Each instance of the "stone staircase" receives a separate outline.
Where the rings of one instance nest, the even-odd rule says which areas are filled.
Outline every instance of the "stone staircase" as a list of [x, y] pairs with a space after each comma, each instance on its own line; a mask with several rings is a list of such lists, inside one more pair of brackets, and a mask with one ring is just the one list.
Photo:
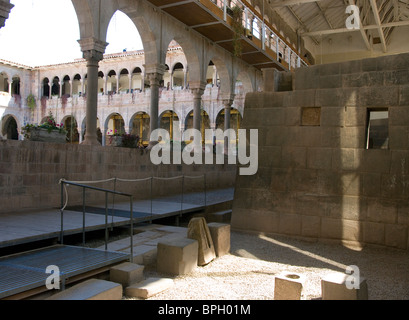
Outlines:
[[[133, 245], [134, 243], [132, 262], [127, 262], [111, 267], [109, 273], [109, 280], [95, 279], [89, 279], [48, 297], [47, 300], [121, 300], [124, 296], [132, 298], [146, 299], [163, 291], [173, 286], [173, 279], [169, 278], [150, 278], [144, 279], [144, 272], [145, 266], [153, 266], [156, 264], [157, 244], [161, 241], [169, 241], [173, 239], [178, 239], [186, 237], [187, 233], [187, 228], [149, 224], [134, 228]], [[108, 251], [130, 252], [130, 239], [129, 237], [112, 242], [108, 244]], [[105, 246], [102, 246], [95, 249], [105, 250]]]
[[[145, 299], [149, 298], [161, 292], [170, 288], [174, 285], [174, 280], [170, 277], [165, 276], [168, 274], [177, 275], [166, 271], [160, 272], [160, 277], [155, 276], [144, 278], [144, 274], [145, 268], [152, 269], [156, 269], [157, 266], [158, 244], [172, 247], [186, 255], [186, 246], [175, 247], [174, 244], [185, 241], [196, 242], [196, 240], [187, 239], [188, 233], [188, 228], [182, 227], [167, 226], [152, 224], [140, 226], [134, 228], [133, 245], [134, 245], [132, 262], [125, 262], [112, 266], [109, 271], [109, 280], [95, 279], [89, 279], [48, 297], [47, 300], [122, 300], [124, 296], [128, 298]], [[218, 252], [228, 253], [230, 246], [230, 225], [212, 222], [209, 225], [211, 233], [224, 241], [228, 244], [227, 250], [219, 249], [218, 241], [216, 248]], [[130, 252], [130, 240], [129, 237], [108, 244], [108, 251]], [[180, 258], [178, 253], [174, 259], [173, 254], [170, 258], [174, 262], [179, 263], [179, 259], [194, 259], [188, 256]], [[197, 266], [197, 248], [195, 253], [190, 253], [196, 260], [191, 264]], [[228, 235], [228, 240], [226, 241], [224, 236], [218, 234], [221, 232]], [[218, 217], [225, 217], [228, 213], [219, 213]], [[222, 230], [228, 226], [228, 233]], [[105, 246], [96, 249], [104, 250]], [[185, 264], [185, 260], [180, 263]], [[166, 266], [169, 261], [165, 261]], [[169, 249], [167, 254], [169, 257]]]

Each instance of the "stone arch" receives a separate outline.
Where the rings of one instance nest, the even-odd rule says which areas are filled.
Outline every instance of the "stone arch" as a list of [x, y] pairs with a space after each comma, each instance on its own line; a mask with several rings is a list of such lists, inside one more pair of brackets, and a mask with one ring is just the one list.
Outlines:
[[49, 84], [50, 82], [48, 78], [46, 77], [44, 78], [43, 79], [41, 83], [42, 83], [42, 96], [49, 97], [50, 95], [50, 88]]
[[[201, 111], [201, 127], [203, 138], [204, 136], [204, 130], [206, 129], [210, 129], [211, 127], [210, 122], [210, 118], [208, 113], [203, 109]], [[189, 129], [193, 128], [193, 110], [187, 114], [187, 115], [185, 119], [185, 129]]]
[[64, 124], [64, 128], [67, 132], [67, 135], [66, 135], [68, 143], [70, 143], [74, 144], [79, 143], [79, 136], [78, 125], [77, 121], [73, 115], [66, 115], [62, 120], [63, 126]]
[[[173, 40], [181, 47], [184, 54], [186, 61], [186, 65], [183, 66], [187, 69], [186, 80], [186, 86], [193, 88], [198, 88], [205, 84], [206, 71], [206, 67], [203, 62], [204, 55], [208, 54], [204, 47], [206, 44], [192, 37], [186, 30], [180, 30], [176, 29], [173, 38], [168, 40], [169, 46]], [[173, 70], [174, 65], [172, 65]]]
[[129, 89], [130, 82], [129, 78], [130, 76], [129, 72], [127, 68], [122, 68], [119, 73], [119, 84], [118, 93], [123, 92], [129, 92], [130, 88]]
[[12, 96], [16, 95], [20, 95], [21, 83], [22, 85], [21, 80], [19, 75], [13, 75], [12, 78], [11, 90], [11, 94]]
[[70, 82], [71, 80], [69, 76], [67, 75], [66, 74], [63, 78], [62, 83], [62, 95], [64, 96], [68, 96], [70, 95], [72, 83]]
[[143, 90], [143, 76], [142, 69], [139, 67], [135, 67], [132, 72], [131, 77], [132, 77], [131, 80], [132, 85], [131, 87], [131, 91], [138, 90], [140, 91]]
[[2, 122], [2, 134], [6, 139], [13, 140], [19, 140], [20, 124], [18, 120], [14, 115], [8, 114], [3, 117]]
[[219, 80], [220, 91], [224, 96], [228, 96], [234, 93], [234, 88], [233, 84], [235, 81], [233, 78], [232, 70], [233, 66], [233, 59], [230, 54], [225, 57], [215, 54], [209, 59], [208, 63], [212, 62], [216, 67]]
[[184, 73], [185, 68], [181, 62], [176, 62], [173, 66], [171, 70], [172, 70], [171, 74], [172, 78], [172, 87], [184, 87], [185, 81], [185, 71]]
[[149, 114], [143, 111], [140, 111], [136, 113], [131, 117], [129, 128], [130, 128], [130, 133], [139, 137], [142, 139], [141, 141], [143, 145], [147, 145], [149, 144], [150, 122], [150, 118]]
[[117, 72], [116, 74], [115, 70], [110, 70], [107, 75], [106, 84], [108, 93], [116, 93], [118, 89], [117, 86]]
[[126, 133], [125, 128], [125, 122], [123, 116], [119, 113], [115, 112], [108, 115], [108, 116], [105, 121], [104, 124], [105, 135], [107, 136], [117, 134], [121, 134]]
[[145, 53], [145, 65], [150, 66], [163, 62], [160, 58], [160, 44], [159, 42], [161, 29], [157, 22], [160, 21], [161, 13], [152, 9], [149, 4], [139, 1], [119, 0], [116, 1], [118, 5], [117, 10], [121, 11], [131, 19], [139, 33]]
[[103, 94], [105, 91], [104, 87], [105, 85], [104, 73], [103, 71], [99, 71], [98, 74], [98, 92], [99, 94]]
[[55, 76], [52, 81], [51, 89], [51, 93], [52, 97], [54, 95], [59, 96], [60, 94], [60, 80], [58, 76]]
[[[101, 144], [102, 142], [102, 133], [101, 129], [100, 122], [99, 118], [97, 116], [97, 139]], [[83, 141], [85, 136], [86, 130], [86, 116], [85, 116], [82, 121], [81, 128], [81, 133], [82, 141]]]
[[[170, 139], [173, 139], [173, 130], [179, 129], [180, 131], [180, 128], [173, 128], [173, 122], [181, 120], [176, 111], [170, 110], [165, 110], [160, 114], [159, 119], [159, 128], [164, 129], [168, 131], [170, 136]], [[180, 122], [179, 125], [180, 127]]]
[[9, 84], [8, 86], [9, 81], [9, 77], [7, 73], [5, 71], [1, 71], [0, 74], [0, 92], [9, 92]]
[[238, 80], [239, 81], [240, 81], [243, 87], [244, 92], [243, 93], [245, 94], [249, 92], [253, 92], [255, 89], [252, 82], [251, 77], [248, 70], [242, 69], [238, 72], [238, 74], [236, 78], [236, 85]]
[[78, 95], [81, 91], [82, 93], [81, 83], [81, 79], [82, 79], [80, 74], [75, 74], [72, 81], [72, 94], [74, 95]]

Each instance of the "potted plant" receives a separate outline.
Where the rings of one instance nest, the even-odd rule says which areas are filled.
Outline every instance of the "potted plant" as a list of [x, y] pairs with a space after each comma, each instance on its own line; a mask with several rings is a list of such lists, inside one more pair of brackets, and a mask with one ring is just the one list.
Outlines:
[[36, 100], [34, 95], [33, 94], [29, 94], [26, 99], [27, 107], [33, 112], [36, 107]]
[[57, 143], [66, 143], [67, 140], [66, 135], [67, 133], [62, 124], [57, 124], [50, 110], [49, 115], [45, 119], [43, 123], [39, 125], [29, 124], [25, 125], [22, 129], [22, 134], [24, 134], [25, 139], [32, 141], [54, 142]]

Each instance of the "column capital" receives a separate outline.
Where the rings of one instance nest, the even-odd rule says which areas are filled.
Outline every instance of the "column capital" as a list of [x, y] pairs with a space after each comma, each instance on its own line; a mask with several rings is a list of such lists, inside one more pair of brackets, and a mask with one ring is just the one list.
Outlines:
[[201, 97], [204, 93], [204, 89], [202, 88], [191, 88], [191, 91], [195, 99], [201, 99]]
[[206, 88], [206, 82], [202, 81], [190, 81], [190, 82], [189, 86], [192, 91], [198, 89], [203, 90], [203, 93]]
[[95, 38], [89, 37], [91, 38], [87, 38], [78, 40], [79, 45], [80, 43], [81, 50], [83, 53], [83, 58], [87, 60], [88, 61], [99, 61], [103, 59], [103, 55], [105, 51], [105, 49], [108, 44], [107, 42], [102, 41]]
[[0, 28], [2, 28], [5, 24], [6, 19], [8, 19], [9, 15], [9, 14], [14, 6], [15, 5], [11, 4], [9, 0], [0, 0]]
[[147, 73], [146, 76], [151, 86], [154, 85], [159, 86], [160, 82], [163, 78], [163, 74], [156, 72], [150, 72], [152, 73]]
[[166, 66], [163, 64], [156, 63], [154, 64], [145, 64], [143, 65], [144, 69], [144, 73], [147, 75], [152, 74], [159, 74], [163, 76], [166, 70]]
[[234, 99], [234, 95], [232, 94], [230, 95], [226, 95], [223, 97], [222, 98], [222, 102], [225, 107], [226, 108], [230, 108], [233, 103]]

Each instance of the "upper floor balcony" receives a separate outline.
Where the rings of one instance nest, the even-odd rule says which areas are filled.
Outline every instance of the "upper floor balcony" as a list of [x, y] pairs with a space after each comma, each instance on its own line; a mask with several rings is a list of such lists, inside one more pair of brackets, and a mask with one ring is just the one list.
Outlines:
[[[147, 0], [151, 3], [212, 41], [240, 58], [249, 64], [259, 69], [266, 68], [275, 68], [279, 70], [287, 70], [308, 65], [304, 58], [299, 55], [296, 48], [292, 45], [276, 30], [272, 24], [268, 21], [254, 8], [245, 0], [165, 0]], [[236, 51], [239, 46], [240, 52]]]

